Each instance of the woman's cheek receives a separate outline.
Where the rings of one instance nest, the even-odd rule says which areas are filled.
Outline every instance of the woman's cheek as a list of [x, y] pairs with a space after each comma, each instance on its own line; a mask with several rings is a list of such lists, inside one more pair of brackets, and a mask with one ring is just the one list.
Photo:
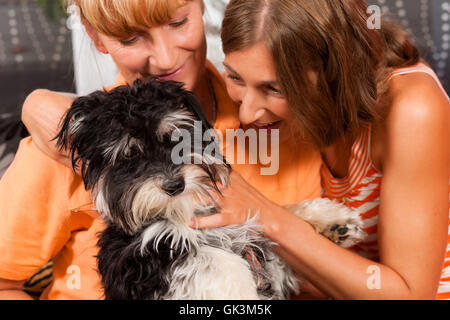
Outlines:
[[128, 69], [133, 70], [142, 70], [146, 65], [149, 57], [145, 54], [146, 50], [144, 48], [140, 48], [140, 46], [136, 46], [132, 48], [126, 48], [120, 51], [117, 55], [118, 59], [122, 65], [127, 66]]
[[182, 29], [170, 29], [170, 37], [175, 39], [174, 44], [177, 48], [194, 53], [197, 59], [205, 56], [206, 50], [206, 37], [204, 31], [203, 17], [202, 16], [201, 7], [199, 4], [198, 8], [194, 8], [189, 17], [189, 21], [186, 27]]
[[287, 102], [284, 98], [282, 99], [276, 98], [279, 100], [273, 104], [277, 106], [276, 111], [278, 116], [282, 119], [286, 121], [292, 121], [294, 115], [290, 109], [289, 108]]
[[120, 72], [127, 80], [127, 82], [133, 82], [138, 76], [147, 72], [148, 57], [142, 53], [146, 51], [144, 50], [141, 51], [133, 49], [134, 50], [128, 49], [126, 50], [120, 50], [122, 51], [111, 55], [117, 66]]
[[243, 88], [237, 85], [230, 79], [226, 78], [225, 82], [227, 88], [228, 94], [233, 101], [237, 103], [243, 99], [241, 97]]

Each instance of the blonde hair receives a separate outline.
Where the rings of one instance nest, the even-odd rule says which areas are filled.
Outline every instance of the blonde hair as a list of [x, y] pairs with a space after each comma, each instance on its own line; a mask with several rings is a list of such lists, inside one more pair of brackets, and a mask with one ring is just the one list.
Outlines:
[[160, 25], [169, 22], [176, 10], [187, 2], [193, 0], [69, 0], [68, 5], [76, 5], [80, 8], [82, 17], [87, 22], [97, 31], [106, 35], [118, 38], [124, 38], [132, 34], [145, 28], [149, 28], [156, 25]]

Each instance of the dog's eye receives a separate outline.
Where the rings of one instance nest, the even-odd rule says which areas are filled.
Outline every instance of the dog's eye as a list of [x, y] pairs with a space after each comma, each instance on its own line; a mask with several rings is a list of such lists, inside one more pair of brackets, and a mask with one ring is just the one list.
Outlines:
[[130, 146], [124, 150], [124, 157], [129, 159], [137, 157], [140, 153], [140, 149], [136, 146]]
[[139, 141], [133, 138], [129, 139], [124, 149], [123, 150], [123, 154], [125, 158], [134, 158], [138, 156], [139, 154], [143, 153], [143, 151], [139, 143]]

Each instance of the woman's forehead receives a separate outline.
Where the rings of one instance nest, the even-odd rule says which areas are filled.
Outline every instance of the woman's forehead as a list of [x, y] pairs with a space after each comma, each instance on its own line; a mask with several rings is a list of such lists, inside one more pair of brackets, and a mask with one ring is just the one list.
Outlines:
[[94, 0], [78, 0], [84, 16], [93, 27], [100, 32], [106, 35], [119, 38], [128, 36], [137, 30], [145, 29], [166, 23], [171, 20], [178, 9], [186, 4], [196, 0]]

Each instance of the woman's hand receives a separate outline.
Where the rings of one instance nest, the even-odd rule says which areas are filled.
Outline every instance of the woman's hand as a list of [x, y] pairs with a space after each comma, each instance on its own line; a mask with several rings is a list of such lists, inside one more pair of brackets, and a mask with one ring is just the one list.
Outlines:
[[[223, 196], [218, 201], [222, 209], [222, 213], [206, 217], [194, 218], [191, 223], [191, 227], [200, 229], [209, 228], [216, 228], [231, 225], [242, 224], [249, 220], [254, 218], [256, 223], [260, 224], [267, 237], [275, 238], [274, 237], [281, 224], [287, 224], [291, 225], [292, 219], [298, 222], [299, 218], [295, 217], [292, 213], [277, 205], [267, 199], [260, 193], [245, 181], [238, 173], [233, 171], [230, 177], [230, 187], [221, 189]], [[308, 280], [302, 279], [301, 295], [294, 297], [294, 299], [304, 300], [319, 299], [327, 299], [327, 296], [311, 284]], [[294, 259], [288, 252], [284, 252], [283, 257], [287, 259], [288, 264], [290, 259]], [[291, 232], [298, 231], [298, 229], [290, 230]], [[278, 253], [281, 248], [277, 248]]]
[[230, 186], [221, 190], [223, 197], [217, 200], [222, 209], [221, 213], [206, 217], [202, 217], [194, 218], [191, 222], [191, 227], [200, 229], [221, 227], [231, 225], [242, 224], [251, 219], [255, 218], [255, 222], [262, 225], [266, 232], [268, 227], [273, 226], [274, 221], [273, 217], [279, 212], [285, 210], [267, 199], [260, 193], [246, 182], [237, 172], [233, 171], [230, 177]]

